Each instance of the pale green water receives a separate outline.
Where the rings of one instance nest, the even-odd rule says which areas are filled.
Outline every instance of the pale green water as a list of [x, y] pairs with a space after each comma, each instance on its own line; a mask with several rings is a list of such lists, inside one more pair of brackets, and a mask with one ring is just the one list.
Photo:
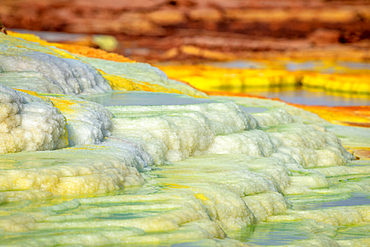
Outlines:
[[295, 89], [287, 89], [281, 88], [276, 90], [270, 89], [262, 90], [249, 90], [244, 92], [251, 95], [261, 96], [269, 98], [278, 98], [283, 101], [291, 103], [309, 105], [332, 106], [351, 106], [370, 105], [370, 95], [351, 95], [353, 97], [336, 95], [332, 95], [326, 92], [311, 91], [309, 90], [297, 88]]
[[214, 102], [213, 100], [200, 98], [194, 98], [189, 96], [177, 94], [169, 93], [162, 93], [140, 92], [125, 92], [115, 91], [110, 93], [81, 96], [81, 98], [101, 104], [105, 106], [135, 105], [176, 105], [197, 104]]
[[[215, 100], [200, 98], [194, 98], [189, 96], [177, 94], [169, 93], [160, 93], [138, 92], [118, 92], [114, 92], [95, 95], [81, 96], [81, 98], [101, 104], [105, 106], [113, 106], [136, 105], [142, 106], [149, 105], [179, 105], [198, 104], [216, 102]], [[251, 113], [259, 113], [264, 112], [268, 110], [267, 108], [259, 107], [250, 107], [240, 106], [240, 108], [246, 112]]]

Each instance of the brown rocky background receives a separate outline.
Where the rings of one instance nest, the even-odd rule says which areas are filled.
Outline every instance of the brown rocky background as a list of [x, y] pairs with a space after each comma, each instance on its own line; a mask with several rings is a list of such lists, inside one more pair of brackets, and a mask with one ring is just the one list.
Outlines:
[[0, 0], [0, 16], [8, 29], [26, 29], [38, 31], [53, 31], [84, 34], [106, 34], [115, 36], [119, 43], [116, 52], [140, 61], [193, 60], [220, 60], [248, 58], [259, 59], [279, 57], [370, 61], [370, 0], [263, 0], [259, 1], [255, 0]]

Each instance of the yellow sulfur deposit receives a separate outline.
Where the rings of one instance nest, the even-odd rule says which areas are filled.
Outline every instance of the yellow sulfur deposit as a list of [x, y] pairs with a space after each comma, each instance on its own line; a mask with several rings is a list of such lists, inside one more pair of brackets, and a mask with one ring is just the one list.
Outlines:
[[298, 84], [301, 78], [300, 74], [289, 72], [282, 70], [243, 69], [236, 69], [218, 68], [207, 66], [196, 65], [194, 66], [159, 66], [159, 68], [165, 72], [169, 77], [184, 81], [201, 90], [208, 91], [219, 91], [223, 90], [230, 91], [235, 91], [242, 90], [246, 88], [261, 87], [270, 87], [293, 86]]
[[317, 88], [321, 88], [327, 91], [363, 94], [370, 94], [370, 77], [368, 74], [350, 75], [345, 75], [333, 74], [333, 75], [313, 73], [308, 73], [303, 76], [302, 83], [303, 86]]
[[190, 86], [181, 82], [169, 79], [166, 74], [157, 68], [143, 63], [120, 63], [118, 62], [92, 58], [81, 58], [82, 60], [98, 68], [102, 75], [110, 84], [114, 90], [133, 91], [164, 92], [162, 93], [175, 93], [188, 95], [194, 97], [202, 98], [206, 97], [206, 94], [201, 92]]
[[157, 92], [172, 93], [176, 93], [180, 94], [182, 93], [180, 90], [176, 89], [167, 88], [163, 86], [152, 84], [145, 82], [136, 81], [131, 80], [119, 75], [113, 75], [107, 74], [102, 71], [101, 71], [104, 78], [108, 80], [114, 90], [136, 91], [142, 91]]
[[[158, 66], [171, 78], [178, 79], [204, 91], [216, 91], [221, 92], [225, 91], [232, 92], [243, 92], [257, 88], [270, 88], [300, 86], [301, 85], [308, 88], [318, 88], [332, 92], [341, 92], [355, 94], [370, 94], [370, 78], [368, 74], [362, 70], [355, 74], [347, 74], [350, 72], [337, 65], [337, 71], [348, 73], [346, 74], [329, 74], [308, 72], [302, 71], [292, 72], [281, 69], [247, 69], [223, 68], [200, 65], [189, 65], [187, 66]], [[333, 66], [333, 63], [326, 62], [322, 66]], [[265, 63], [277, 67], [276, 63], [270, 62]]]

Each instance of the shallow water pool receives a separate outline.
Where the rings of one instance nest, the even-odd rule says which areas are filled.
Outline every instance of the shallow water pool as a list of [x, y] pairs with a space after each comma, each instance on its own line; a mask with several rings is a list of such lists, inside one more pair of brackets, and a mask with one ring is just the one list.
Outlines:
[[98, 103], [105, 106], [112, 106], [135, 105], [143, 106], [146, 105], [178, 105], [197, 104], [214, 102], [213, 100], [202, 98], [194, 98], [189, 96], [171, 93], [163, 93], [141, 92], [125, 92], [115, 91], [109, 93], [90, 95], [80, 96], [81, 98]]

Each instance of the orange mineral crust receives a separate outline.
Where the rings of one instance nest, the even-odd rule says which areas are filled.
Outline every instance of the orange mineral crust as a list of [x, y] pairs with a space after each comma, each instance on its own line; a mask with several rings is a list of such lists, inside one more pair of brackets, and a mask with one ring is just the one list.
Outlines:
[[85, 46], [80, 45], [62, 44], [53, 43], [50, 45], [52, 45], [58, 48], [65, 50], [74, 54], [80, 55], [92, 58], [96, 58], [113, 61], [118, 62], [135, 62], [135, 61], [123, 56], [116, 53], [107, 52], [103, 50]]
[[97, 58], [107, 60], [119, 62], [136, 62], [132, 60], [121, 55], [115, 53], [111, 53], [100, 49], [96, 49], [91, 47], [79, 45], [68, 44], [54, 43], [50, 43], [46, 41], [41, 39], [37, 36], [32, 34], [23, 34], [10, 31], [9, 30], [9, 35], [14, 37], [21, 38], [28, 41], [35, 42], [36, 42], [42, 45], [53, 46], [67, 51], [74, 54], [93, 58]]
[[[262, 96], [252, 95], [244, 93], [227, 92], [209, 91], [202, 91], [205, 92], [207, 95], [212, 96], [224, 96], [247, 97], [254, 98], [267, 99], [266, 97]], [[277, 99], [271, 99], [274, 100], [279, 100]]]
[[332, 123], [337, 124], [362, 127], [370, 128], [370, 106], [353, 106], [339, 107], [317, 106], [309, 106], [294, 104], [290, 104], [299, 107], [303, 109], [314, 113], [318, 115], [324, 119]]
[[351, 150], [357, 159], [366, 160], [370, 160], [370, 148], [354, 148]]

